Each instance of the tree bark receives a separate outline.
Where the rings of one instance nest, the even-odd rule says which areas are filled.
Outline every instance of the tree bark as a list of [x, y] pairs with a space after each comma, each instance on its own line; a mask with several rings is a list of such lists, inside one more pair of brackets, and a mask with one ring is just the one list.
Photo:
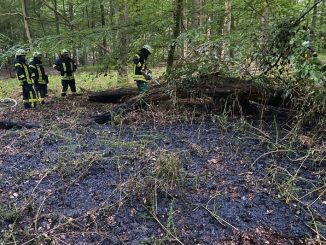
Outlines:
[[201, 13], [200, 9], [201, 5], [201, 0], [192, 0], [192, 7], [191, 24], [192, 28], [196, 28], [202, 25], [201, 20]]
[[31, 49], [32, 47], [32, 39], [30, 30], [29, 25], [27, 18], [27, 17], [26, 0], [21, 0], [22, 9], [23, 17], [24, 26], [26, 35], [27, 38], [30, 46]]
[[[105, 19], [105, 9], [103, 4], [100, 4], [101, 21], [101, 23], [102, 28], [104, 28], [106, 24]], [[105, 47], [107, 46], [107, 42], [105, 37], [103, 37], [103, 39], [102, 46]], [[105, 55], [105, 54], [107, 51], [102, 49], [102, 56]]]
[[60, 26], [58, 12], [57, 0], [54, 0], [54, 10], [55, 20], [56, 30], [56, 34], [59, 35], [60, 33]]
[[[175, 20], [175, 26], [173, 32], [173, 39], [175, 40], [180, 35], [182, 16], [183, 4], [183, 0], [176, 0]], [[173, 65], [174, 59], [174, 55], [176, 46], [175, 41], [170, 45], [169, 53], [168, 51], [167, 68], [167, 72], [168, 74], [171, 70]]]
[[223, 28], [222, 34], [224, 38], [222, 50], [222, 56], [221, 58], [225, 60], [225, 59], [229, 59], [231, 57], [230, 44], [229, 40], [228, 39], [231, 32], [232, 16], [232, 0], [225, 0], [225, 15], [224, 19]]
[[320, 2], [320, 0], [314, 0], [314, 3], [315, 5], [313, 9], [313, 13], [311, 27], [311, 35], [312, 35], [311, 37], [312, 41], [315, 41], [316, 37], [316, 28], [318, 16], [318, 2]]
[[269, 20], [269, 7], [267, 2], [263, 8], [261, 16], [261, 40], [263, 44], [265, 43], [268, 38]]
[[94, 92], [89, 95], [89, 100], [93, 102], [110, 103], [121, 103], [133, 96], [139, 95], [140, 92], [135, 88], [119, 88], [117, 89], [100, 92]]
[[[116, 48], [117, 46], [119, 51], [118, 54], [119, 56], [117, 61], [118, 75], [117, 79], [119, 84], [128, 83], [128, 39], [129, 37], [127, 27], [122, 27], [117, 33], [117, 39]], [[127, 2], [128, 1], [124, 0], [121, 4], [120, 10], [118, 14], [119, 14], [119, 18], [120, 22], [123, 26], [127, 26], [128, 24], [128, 7]]]

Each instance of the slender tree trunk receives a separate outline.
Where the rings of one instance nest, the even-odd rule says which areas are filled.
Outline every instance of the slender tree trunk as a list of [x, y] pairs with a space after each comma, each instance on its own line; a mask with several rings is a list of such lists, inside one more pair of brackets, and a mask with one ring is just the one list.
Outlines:
[[[181, 28], [182, 15], [183, 5], [183, 0], [176, 0], [175, 20], [175, 26], [173, 32], [173, 39], [175, 39], [179, 36]], [[175, 43], [172, 43], [169, 50], [167, 62], [167, 70], [168, 74], [170, 72], [173, 65], [174, 59], [174, 55], [176, 46]]]
[[192, 0], [192, 11], [191, 22], [192, 28], [196, 28], [200, 26], [201, 26], [201, 13], [200, 9], [201, 5], [201, 0]]
[[316, 30], [318, 15], [318, 5], [316, 3], [320, 2], [318, 1], [320, 0], [314, 0], [314, 4], [315, 4], [317, 5], [314, 7], [313, 12], [311, 27], [311, 40], [314, 42], [316, 38]]
[[32, 47], [32, 40], [31, 33], [30, 31], [28, 22], [27, 17], [26, 0], [21, 0], [22, 10], [23, 15], [24, 29], [25, 27], [26, 36], [28, 40], [30, 47], [31, 49]]
[[326, 12], [326, 8], [325, 6], [326, 0], [323, 0], [321, 8], [320, 23], [320, 25], [324, 25], [325, 23], [326, 17], [325, 19]]
[[87, 23], [87, 27], [90, 28], [90, 19], [87, 5], [85, 8], [86, 14]]
[[59, 20], [58, 11], [57, 0], [54, 0], [54, 11], [55, 9], [54, 13], [55, 17], [56, 33], [58, 36], [60, 33], [60, 27]]
[[268, 38], [269, 21], [269, 6], [267, 5], [265, 5], [262, 11], [261, 20], [261, 39], [264, 44]]
[[123, 26], [118, 32], [117, 34], [118, 40], [117, 44], [119, 45], [119, 56], [117, 65], [118, 71], [118, 82], [121, 83], [127, 83], [128, 81], [128, 33], [127, 26], [129, 17], [128, 14], [128, 7], [127, 2], [128, 1], [124, 0], [121, 6], [120, 17], [119, 15], [120, 22]]
[[[102, 28], [104, 28], [106, 24], [105, 21], [105, 12], [104, 5], [102, 4], [100, 4], [101, 21], [101, 23]], [[102, 43], [104, 47], [107, 47], [107, 42], [105, 37], [103, 37], [103, 41]], [[105, 55], [106, 52], [103, 50], [101, 51], [102, 55]]]
[[229, 59], [231, 55], [230, 48], [230, 43], [228, 40], [229, 36], [231, 32], [232, 16], [232, 0], [225, 0], [225, 14], [223, 26], [223, 36], [224, 38], [222, 50], [222, 59]]
[[62, 0], [62, 1], [63, 15], [66, 16], [66, 11], [65, 4], [65, 0]]
[[114, 9], [114, 5], [115, 5], [113, 1], [115, 0], [110, 0], [109, 3], [110, 8], [109, 15], [110, 19], [109, 17], [110, 22], [110, 26], [113, 26], [114, 22], [114, 16], [116, 12], [115, 7]]
[[[188, 29], [188, 25], [187, 10], [185, 7], [182, 12], [183, 12], [182, 17], [183, 21], [183, 25], [185, 29], [186, 32]], [[183, 51], [182, 53], [184, 58], [187, 57], [188, 53], [188, 46], [189, 44], [187, 40], [185, 40], [183, 46]], [[185, 6], [187, 6], [187, 0], [185, 0]]]

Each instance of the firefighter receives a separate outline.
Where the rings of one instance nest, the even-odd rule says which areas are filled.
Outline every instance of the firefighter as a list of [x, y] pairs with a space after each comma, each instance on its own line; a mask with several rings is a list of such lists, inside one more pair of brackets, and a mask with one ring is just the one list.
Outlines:
[[306, 49], [305, 54], [305, 58], [306, 60], [310, 60], [317, 57], [318, 56], [316, 51], [311, 47], [311, 43], [308, 41], [304, 41], [302, 44], [302, 46]]
[[14, 63], [16, 74], [16, 75], [22, 87], [24, 108], [26, 109], [28, 108], [32, 108], [36, 106], [36, 101], [37, 101], [35, 92], [33, 86], [33, 81], [32, 81], [30, 72], [27, 64], [26, 63], [26, 51], [23, 49], [17, 49]]
[[140, 49], [139, 53], [135, 55], [133, 59], [134, 67], [134, 74], [133, 78], [134, 80], [137, 84], [138, 90], [143, 93], [147, 92], [148, 90], [148, 85], [146, 77], [147, 72], [149, 71], [146, 62], [150, 54], [152, 54], [153, 50], [152, 50], [151, 46], [150, 46], [146, 44]]
[[77, 69], [77, 66], [74, 60], [70, 58], [70, 53], [67, 49], [63, 49], [60, 56], [55, 62], [53, 65], [54, 68], [60, 72], [61, 76], [62, 87], [62, 91], [61, 96], [66, 96], [68, 86], [70, 87], [72, 94], [76, 94], [76, 88], [74, 74]]
[[46, 95], [47, 89], [48, 76], [45, 73], [44, 67], [43, 67], [41, 59], [42, 59], [42, 53], [37, 51], [38, 52], [34, 52], [33, 57], [29, 64], [29, 68], [31, 73], [31, 78], [32, 78], [34, 82], [34, 86], [38, 99], [38, 100], [41, 104], [45, 104], [44, 99]]

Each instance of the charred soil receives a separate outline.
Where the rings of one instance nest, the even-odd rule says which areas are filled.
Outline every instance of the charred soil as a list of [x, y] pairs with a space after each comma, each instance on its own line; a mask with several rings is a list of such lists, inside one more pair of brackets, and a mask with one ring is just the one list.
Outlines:
[[321, 243], [326, 235], [325, 158], [325, 148], [323, 135], [317, 138], [295, 132], [282, 121], [276, 119], [264, 121], [253, 117], [228, 117], [224, 115], [210, 115], [192, 111], [188, 113], [168, 106], [153, 106], [147, 111], [137, 111], [103, 126], [92, 122], [91, 117], [110, 109], [110, 105], [97, 104], [88, 102], [85, 96], [61, 99], [51, 98], [45, 106], [30, 110], [23, 110], [19, 107], [0, 112], [1, 119], [37, 123], [39, 128], [0, 130], [0, 243], [5, 244], [294, 244]]

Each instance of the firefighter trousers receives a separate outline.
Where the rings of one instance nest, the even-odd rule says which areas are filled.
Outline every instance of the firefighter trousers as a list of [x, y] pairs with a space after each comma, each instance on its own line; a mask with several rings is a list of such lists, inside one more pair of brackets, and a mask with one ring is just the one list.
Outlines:
[[47, 85], [45, 84], [36, 84], [38, 85], [34, 85], [35, 90], [38, 100], [41, 104], [45, 104], [44, 99], [46, 95], [47, 89]]
[[30, 108], [34, 108], [36, 106], [36, 102], [37, 100], [35, 91], [32, 84], [24, 84], [23, 86], [22, 84], [23, 100], [24, 107], [25, 109]]
[[61, 96], [66, 96], [66, 95], [68, 89], [68, 85], [70, 88], [72, 93], [75, 94], [76, 92], [76, 90], [75, 79], [71, 79], [73, 80], [62, 80], [62, 91]]

